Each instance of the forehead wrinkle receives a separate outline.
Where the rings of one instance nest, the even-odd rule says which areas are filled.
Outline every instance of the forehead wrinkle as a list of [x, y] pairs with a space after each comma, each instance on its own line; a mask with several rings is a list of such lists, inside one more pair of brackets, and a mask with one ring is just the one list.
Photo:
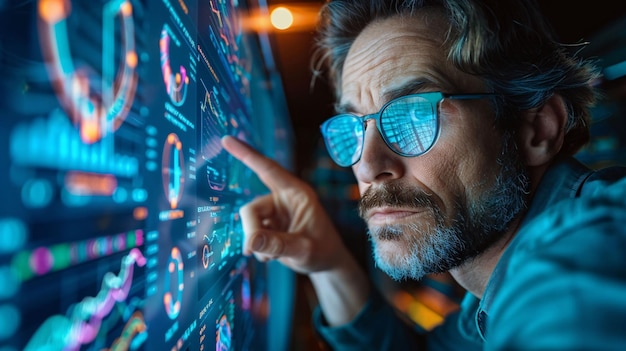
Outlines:
[[[344, 69], [344, 75], [348, 76], [356, 74], [368, 67], [398, 67], [393, 64], [406, 60], [408, 56], [412, 56], [426, 58], [433, 55], [433, 52], [441, 52], [441, 57], [445, 58], [441, 45], [430, 38], [425, 37], [417, 33], [413, 33], [409, 32], [401, 35], [397, 33], [388, 33], [377, 40], [369, 43], [364, 47], [360, 47], [358, 51], [350, 52], [348, 59], [352, 61], [350, 66]], [[388, 50], [393, 47], [402, 47], [409, 54], [405, 55], [399, 55], [392, 50]], [[356, 66], [360, 69], [351, 69]]]
[[[439, 31], [431, 27], [425, 27], [427, 23], [436, 24], [443, 29], [448, 29], [446, 22], [435, 16], [431, 18], [426, 17], [421, 19], [407, 18], [401, 16], [379, 20], [368, 25], [355, 40], [346, 58], [342, 75], [342, 86], [338, 111], [350, 110], [371, 113], [397, 95], [403, 93], [407, 94], [423, 91], [439, 91], [452, 93], [461, 88], [456, 81], [461, 77], [456, 74], [454, 66], [447, 59], [445, 44], [446, 30]], [[420, 80], [424, 81], [424, 85], [416, 87], [414, 91], [407, 91], [406, 85], [411, 85]]]
[[[360, 45], [356, 51], [351, 50], [348, 55], [346, 62], [350, 61], [350, 65], [345, 67], [343, 72], [342, 83], [350, 82], [347, 86], [342, 89], [342, 106], [351, 107], [350, 111], [354, 112], [354, 104], [362, 105], [366, 101], [372, 105], [376, 102], [371, 92], [377, 83], [374, 80], [364, 81], [362, 77], [366, 75], [369, 71], [374, 71], [378, 70], [380, 65], [393, 57], [382, 59], [385, 55], [371, 54], [383, 51], [381, 49], [384, 44], [380, 41], [368, 41], [365, 46]], [[351, 104], [344, 101], [345, 97], [350, 95], [354, 98], [358, 98], [358, 100]]]

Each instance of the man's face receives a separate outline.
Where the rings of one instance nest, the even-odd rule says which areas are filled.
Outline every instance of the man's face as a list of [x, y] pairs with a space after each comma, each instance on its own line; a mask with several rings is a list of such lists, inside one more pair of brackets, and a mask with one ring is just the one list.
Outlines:
[[[360, 161], [353, 166], [361, 194], [360, 211], [369, 228], [377, 265], [395, 279], [410, 278], [418, 279], [429, 273], [444, 272], [456, 267], [483, 251], [499, 239], [524, 206], [526, 178], [520, 175], [523, 169], [517, 160], [512, 141], [494, 128], [494, 113], [488, 99], [468, 100], [444, 100], [439, 106], [441, 130], [438, 140], [430, 151], [418, 157], [400, 157], [386, 146], [372, 120], [368, 121], [363, 152]], [[445, 20], [431, 13], [427, 19], [390, 18], [369, 25], [353, 43], [343, 69], [341, 105], [351, 112], [364, 115], [377, 112], [390, 99], [399, 95], [432, 91], [461, 94], [487, 92], [480, 79], [459, 71], [448, 62], [442, 45], [447, 29]]]

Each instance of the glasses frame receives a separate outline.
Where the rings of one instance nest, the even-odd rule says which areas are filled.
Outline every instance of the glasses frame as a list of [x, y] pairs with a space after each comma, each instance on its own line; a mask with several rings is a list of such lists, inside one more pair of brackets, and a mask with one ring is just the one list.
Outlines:
[[[357, 163], [361, 159], [364, 147], [365, 137], [361, 138], [360, 153], [354, 162], [350, 164], [342, 164], [336, 160], [333, 154], [329, 139], [326, 132], [331, 122], [336, 119], [348, 116], [354, 118], [361, 119], [363, 126], [363, 133], [366, 129], [367, 121], [374, 120], [378, 132], [388, 148], [395, 153], [403, 157], [416, 157], [422, 155], [431, 150], [438, 140], [441, 128], [440, 121], [439, 105], [444, 99], [467, 100], [481, 99], [497, 95], [493, 93], [448, 94], [436, 91], [434, 92], [428, 92], [405, 95], [391, 100], [384, 104], [378, 112], [361, 116], [350, 113], [344, 113], [333, 116], [320, 125], [321, 132], [328, 151], [334, 162], [343, 167], [349, 167]], [[436, 129], [434, 139], [430, 146], [423, 151], [416, 154], [410, 154], [397, 151], [393, 148], [382, 130], [381, 123], [381, 117], [388, 106], [404, 99], [412, 98], [415, 97], [420, 97], [428, 101], [435, 112], [436, 124]]]

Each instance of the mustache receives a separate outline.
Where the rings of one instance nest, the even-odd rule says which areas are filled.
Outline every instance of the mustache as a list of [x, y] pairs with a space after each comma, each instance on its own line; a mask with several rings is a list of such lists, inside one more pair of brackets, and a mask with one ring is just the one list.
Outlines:
[[396, 183], [386, 183], [376, 187], [371, 187], [367, 189], [359, 200], [358, 205], [359, 216], [364, 219], [368, 211], [373, 208], [382, 207], [426, 207], [431, 208], [434, 212], [439, 212], [439, 208], [431, 196], [421, 189], [413, 186], [408, 186]]

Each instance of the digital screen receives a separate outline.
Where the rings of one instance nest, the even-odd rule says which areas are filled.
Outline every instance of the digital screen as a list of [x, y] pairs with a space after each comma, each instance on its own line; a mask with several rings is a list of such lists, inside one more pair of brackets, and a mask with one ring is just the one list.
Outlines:
[[[267, 191], [253, 173], [221, 148], [220, 140], [223, 135], [236, 135], [289, 168], [290, 129], [281, 89], [269, 75], [267, 55], [258, 34], [242, 30], [244, 16], [265, 6], [258, 3], [218, 0], [79, 0], [0, 1], [0, 155], [2, 195], [0, 206], [0, 350], [263, 350], [268, 348], [268, 318], [272, 286], [270, 267], [242, 255], [243, 236], [238, 209], [252, 198]], [[272, 337], [287, 338], [288, 330]], [[288, 313], [272, 317], [289, 319]], [[292, 290], [287, 280], [283, 290]]]

